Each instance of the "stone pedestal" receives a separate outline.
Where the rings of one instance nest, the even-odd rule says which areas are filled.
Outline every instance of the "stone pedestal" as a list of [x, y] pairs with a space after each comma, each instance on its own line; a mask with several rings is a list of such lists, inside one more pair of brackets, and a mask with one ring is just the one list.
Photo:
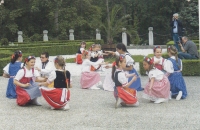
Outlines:
[[153, 36], [153, 27], [150, 27], [148, 28], [149, 32], [149, 45], [153, 45], [152, 46], [154, 45]]
[[73, 35], [74, 31], [75, 30], [71, 29], [69, 31], [70, 35], [69, 36], [69, 40], [74, 40], [74, 33]]
[[23, 43], [23, 40], [22, 33], [23, 35], [22, 31], [18, 31], [18, 41], [19, 43]]
[[48, 35], [47, 37], [48, 32], [49, 31], [45, 30], [43, 32], [43, 41], [48, 41]]
[[96, 40], [101, 40], [101, 36], [100, 31], [99, 29], [96, 29]]
[[122, 42], [126, 47], [127, 45], [127, 39], [126, 28], [122, 28]]

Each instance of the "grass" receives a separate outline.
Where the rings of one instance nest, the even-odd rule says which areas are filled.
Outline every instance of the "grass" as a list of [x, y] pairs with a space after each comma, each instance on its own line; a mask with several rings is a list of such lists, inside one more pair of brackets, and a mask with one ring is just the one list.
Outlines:
[[[133, 58], [135, 62], [141, 62], [139, 61], [143, 60], [144, 56], [142, 55], [132, 55], [132, 59]], [[110, 56], [110, 57], [104, 59], [106, 63], [107, 62], [112, 63], [114, 60], [115, 62], [115, 57]], [[70, 58], [66, 59], [66, 62], [69, 63], [75, 63], [75, 58]]]

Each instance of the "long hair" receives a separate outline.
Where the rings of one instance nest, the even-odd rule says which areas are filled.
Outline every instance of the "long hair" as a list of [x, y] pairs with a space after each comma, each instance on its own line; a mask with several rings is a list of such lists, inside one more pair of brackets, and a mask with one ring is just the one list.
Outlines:
[[178, 52], [176, 47], [174, 46], [169, 46], [168, 48], [168, 52], [173, 56], [175, 56], [176, 62], [179, 68], [179, 70], [181, 66], [178, 61]]
[[[56, 63], [65, 71], [63, 73], [65, 77], [65, 79], [67, 79], [66, 75], [66, 71], [65, 66], [66, 66], [65, 59], [61, 56], [57, 56], [54, 61], [54, 63]], [[66, 83], [66, 88], [69, 88], [67, 81]]]
[[22, 57], [22, 52], [19, 50], [17, 51], [13, 54], [12, 53], [11, 59], [11, 63], [14, 64], [19, 57]]
[[119, 66], [119, 62], [122, 63], [123, 61], [124, 59], [125, 61], [125, 56], [123, 55], [119, 55], [121, 56], [116, 56], [115, 62], [113, 62], [112, 67], [112, 76], [111, 77], [114, 82], [115, 82], [115, 72], [116, 70]]

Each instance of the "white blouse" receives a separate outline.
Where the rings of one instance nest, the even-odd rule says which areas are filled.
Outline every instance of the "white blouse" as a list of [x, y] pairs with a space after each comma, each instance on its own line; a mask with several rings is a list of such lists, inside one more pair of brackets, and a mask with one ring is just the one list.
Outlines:
[[[5, 74], [9, 74], [9, 69], [10, 63], [8, 63], [3, 69], [3, 70]], [[23, 63], [21, 63], [21, 67], [23, 67]], [[20, 61], [15, 61], [18, 62]]]
[[91, 54], [90, 52], [91, 57], [95, 58], [95, 55], [98, 53], [95, 51], [91, 51]]
[[[25, 66], [24, 68], [26, 69], [26, 72], [25, 77], [30, 77], [34, 78], [35, 77], [39, 77], [40, 75], [38, 71], [34, 69], [34, 73], [32, 73], [32, 69], [28, 70]], [[24, 75], [24, 69], [20, 69], [17, 73], [14, 79], [18, 80], [18, 81], [22, 79]]]
[[[164, 63], [166, 60], [167, 59], [165, 59], [162, 57], [158, 58], [155, 56], [153, 57], [154, 61], [154, 62], [158, 61], [160, 62], [156, 64], [163, 65], [164, 65]], [[163, 63], [163, 58], [164, 60], [164, 61]]]
[[155, 78], [155, 80], [159, 81], [163, 79], [164, 73], [160, 70], [156, 68], [153, 69], [149, 71], [149, 74], [147, 71], [148, 76], [150, 79]]
[[[173, 64], [170, 60], [166, 60], [166, 62], [164, 64], [164, 70], [169, 73], [173, 73], [174, 71]], [[180, 60], [181, 64], [180, 71], [182, 71], [182, 60]], [[175, 60], [176, 59], [175, 56], [173, 56], [169, 57]]]
[[[128, 77], [127, 79], [126, 74], [123, 70], [122, 72], [119, 72], [118, 75], [118, 80], [122, 85], [122, 87], [126, 86], [128, 83]], [[116, 72], [118, 71], [122, 71], [120, 70], [118, 70], [117, 68]]]
[[82, 70], [81, 68], [82, 72], [90, 72], [90, 70], [91, 66], [95, 66], [99, 64], [98, 62], [92, 62], [88, 59], [84, 59], [82, 65]]
[[[134, 62], [133, 58], [128, 54], [130, 53], [125, 53], [124, 56], [125, 54], [126, 61], [126, 65], [129, 66], [133, 65], [134, 68]], [[116, 50], [115, 55], [119, 56], [120, 55]]]

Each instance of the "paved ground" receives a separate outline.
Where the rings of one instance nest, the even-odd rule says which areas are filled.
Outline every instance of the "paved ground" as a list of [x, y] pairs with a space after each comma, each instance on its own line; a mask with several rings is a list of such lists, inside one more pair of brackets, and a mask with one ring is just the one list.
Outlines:
[[[153, 103], [141, 98], [142, 92], [139, 92], [138, 95], [140, 106], [135, 108], [131, 107], [120, 107], [116, 110], [114, 107], [115, 100], [112, 92], [105, 91], [101, 90], [86, 90], [80, 88], [80, 76], [77, 68], [80, 68], [80, 66], [73, 64], [67, 64], [67, 68], [71, 71], [73, 78], [72, 85], [73, 83], [73, 88], [71, 88], [71, 100], [70, 105], [71, 109], [69, 111], [55, 110], [51, 110], [48, 105], [42, 97], [39, 98], [40, 103], [42, 103], [42, 106], [34, 106], [20, 107], [16, 105], [16, 99], [7, 99], [5, 96], [6, 87], [8, 79], [1, 77], [0, 78], [0, 130], [69, 130], [73, 129], [78, 130], [82, 129], [87, 130], [125, 130], [129, 129], [132, 130], [136, 129], [141, 130], [190, 130], [200, 129], [200, 109], [199, 100], [200, 94], [199, 90], [200, 78], [198, 77], [184, 77], [185, 81], [187, 85], [188, 92], [188, 96], [185, 100], [177, 101], [173, 99], [168, 102], [169, 103], [155, 104]], [[141, 76], [142, 86], [144, 86], [148, 80], [147, 76]], [[100, 72], [102, 80], [103, 82], [106, 72]]]
[[[146, 130], [177, 129], [181, 130], [186, 129], [192, 130], [193, 129], [200, 129], [200, 116], [199, 109], [200, 111], [199, 99], [200, 95], [199, 88], [200, 80], [199, 82], [199, 77], [184, 77], [187, 85], [188, 91], [188, 95], [187, 99], [179, 101], [171, 100], [167, 103], [159, 104], [155, 104], [141, 98], [142, 92], [139, 92], [138, 95], [140, 106], [136, 108], [128, 107], [130, 108], [120, 107], [116, 110], [114, 107], [115, 100], [112, 92], [105, 91], [101, 90], [88, 90], [80, 89], [80, 83], [79, 85], [80, 77], [78, 76], [73, 76], [73, 87], [71, 90], [71, 100], [70, 105], [71, 109], [69, 111], [55, 110], [51, 110], [51, 109], [41, 96], [39, 100], [44, 106], [33, 106], [21, 107], [17, 106], [14, 99], [7, 99], [5, 96], [6, 87], [7, 83], [7, 79], [0, 77], [0, 130], [24, 130], [28, 129], [32, 130], [36, 130], [40, 129], [45, 130], [52, 130], [56, 129], [60, 130], [83, 129], [99, 130], [104, 129], [108, 130], [121, 129], [127, 129], [134, 130], [132, 129]], [[142, 83], [143, 87], [148, 80], [146, 76], [141, 76]], [[102, 81], [105, 79], [102, 73]]]

